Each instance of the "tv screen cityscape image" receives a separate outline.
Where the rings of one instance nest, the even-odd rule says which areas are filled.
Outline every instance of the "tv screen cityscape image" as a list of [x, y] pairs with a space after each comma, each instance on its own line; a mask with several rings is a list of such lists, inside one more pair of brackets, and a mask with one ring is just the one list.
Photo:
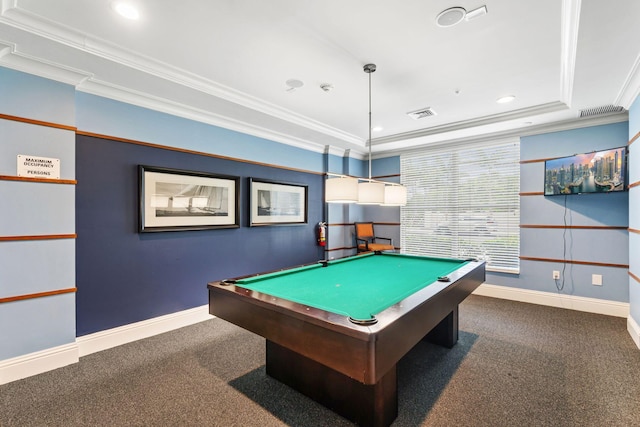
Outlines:
[[545, 161], [545, 186], [544, 195], [562, 195], [592, 193], [604, 193], [622, 191], [626, 190], [625, 180], [626, 172], [626, 147], [580, 154], [572, 156], [549, 160]]

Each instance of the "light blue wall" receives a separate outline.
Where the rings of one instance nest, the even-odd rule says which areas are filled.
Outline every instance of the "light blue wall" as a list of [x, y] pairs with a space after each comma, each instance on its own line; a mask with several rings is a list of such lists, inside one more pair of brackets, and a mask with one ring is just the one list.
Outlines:
[[5, 68], [0, 67], [0, 111], [4, 114], [71, 126], [75, 126], [75, 105], [73, 99], [75, 88], [71, 86]]
[[344, 174], [343, 168], [344, 159], [342, 157], [334, 155], [328, 154], [326, 156], [327, 160], [327, 164], [325, 168], [327, 172], [339, 174]]
[[0, 348], [0, 360], [7, 359], [43, 350], [50, 349], [75, 342], [75, 295], [70, 293], [55, 296], [5, 303], [0, 307], [0, 332], [2, 344]]
[[0, 199], [11, 209], [3, 209], [3, 219], [0, 223], [0, 236], [12, 236], [58, 234], [74, 234], [75, 225], [75, 195], [73, 186], [25, 182], [1, 181], [0, 186]]
[[4, 296], [13, 296], [50, 291], [50, 290], [71, 288], [75, 286], [75, 260], [74, 256], [75, 244], [74, 239], [59, 239], [55, 240], [3, 242], [0, 246], [0, 269], [2, 276], [2, 292]]
[[560, 157], [617, 147], [626, 146], [628, 141], [628, 122], [621, 122], [607, 125], [587, 127], [583, 128], [523, 137], [521, 141], [521, 160]]
[[[10, 302], [0, 304], [0, 360], [68, 344], [75, 342], [75, 292]], [[71, 239], [0, 241], [0, 298], [4, 298], [75, 288], [75, 241]], [[2, 203], [2, 218], [0, 222], [0, 237], [75, 234], [75, 186], [71, 184], [59, 184], [0, 180], [0, 199]], [[0, 113], [32, 120], [53, 123], [70, 127], [75, 127], [74, 87], [0, 67]], [[0, 175], [17, 176], [17, 154], [60, 159], [60, 179], [75, 180], [75, 131], [8, 120], [0, 120]]]
[[[27, 123], [5, 120], [0, 120], [0, 134], [3, 138], [0, 142], [0, 174], [15, 175], [16, 171], [16, 147], [19, 147], [19, 154], [28, 155], [36, 155], [40, 157], [60, 158], [61, 155], [65, 159], [60, 164], [60, 179], [75, 179], [75, 134], [71, 131], [42, 126], [37, 126]], [[2, 77], [0, 72], [0, 83]]]
[[[629, 190], [629, 228], [637, 230], [640, 230], [640, 186], [637, 185]], [[637, 277], [640, 277], [640, 234], [636, 233], [629, 233], [629, 271]], [[640, 181], [640, 140], [636, 139], [630, 146], [629, 163], [629, 182], [638, 184]], [[629, 291], [630, 313], [636, 324], [640, 324], [640, 283], [631, 277], [629, 277]], [[628, 136], [630, 140], [640, 132], [640, 97], [635, 100], [629, 111], [629, 131]]]
[[[373, 176], [379, 176], [400, 175], [400, 156], [394, 156], [392, 157], [386, 157], [373, 160], [372, 165]], [[393, 180], [385, 178], [384, 181], [391, 181]], [[399, 179], [396, 181], [399, 182]]]
[[[626, 268], [569, 263], [522, 260], [519, 276], [489, 274], [486, 282], [519, 288], [623, 302], [628, 302], [628, 281]], [[628, 247], [628, 234], [626, 230], [600, 229], [522, 228], [520, 254], [524, 257], [571, 260], [581, 262], [625, 265], [629, 263]], [[607, 194], [590, 194], [546, 197], [539, 195], [521, 195], [521, 225], [623, 227], [628, 227], [628, 192]], [[544, 173], [544, 162], [539, 160], [625, 146], [627, 142], [628, 122], [530, 136], [521, 138], [521, 193], [543, 193]], [[564, 288], [559, 290], [563, 282], [556, 283], [552, 278], [552, 270], [559, 270], [564, 280]], [[602, 274], [603, 286], [591, 285], [592, 274]]]
[[79, 91], [76, 95], [77, 115], [77, 129], [81, 131], [152, 143], [156, 144], [252, 161], [317, 172], [324, 172], [323, 153], [306, 150], [210, 125], [88, 94]]

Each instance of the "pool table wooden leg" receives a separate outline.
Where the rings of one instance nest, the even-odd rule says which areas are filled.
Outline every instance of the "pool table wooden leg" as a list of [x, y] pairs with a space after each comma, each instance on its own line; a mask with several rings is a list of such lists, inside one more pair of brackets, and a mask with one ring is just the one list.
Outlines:
[[424, 339], [432, 343], [446, 347], [451, 348], [457, 343], [458, 337], [458, 306], [456, 305], [455, 309], [451, 312], [437, 325], [426, 335]]
[[386, 427], [390, 425], [397, 416], [398, 410], [396, 365], [374, 385], [363, 384], [317, 362], [268, 340], [266, 340], [266, 372], [270, 376], [289, 386], [359, 425], [364, 426]]

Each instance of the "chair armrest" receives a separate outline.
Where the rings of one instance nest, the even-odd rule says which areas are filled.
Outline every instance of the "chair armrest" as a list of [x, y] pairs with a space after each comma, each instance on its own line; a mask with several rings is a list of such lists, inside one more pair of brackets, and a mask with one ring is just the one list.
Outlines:
[[360, 244], [364, 244], [365, 248], [365, 250], [369, 251], [369, 243], [373, 242], [373, 239], [369, 239], [361, 238], [356, 237], [356, 246], [359, 246]]
[[383, 240], [387, 240], [392, 246], [393, 244], [393, 242], [391, 238], [381, 237], [376, 236], [372, 239], [376, 240], [379, 239]]

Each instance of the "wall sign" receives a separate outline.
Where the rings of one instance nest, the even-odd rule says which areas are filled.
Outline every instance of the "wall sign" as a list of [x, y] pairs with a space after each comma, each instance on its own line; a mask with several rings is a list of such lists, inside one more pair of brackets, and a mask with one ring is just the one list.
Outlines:
[[17, 176], [23, 177], [52, 179], [60, 179], [60, 159], [41, 157], [26, 155], [17, 155]]

